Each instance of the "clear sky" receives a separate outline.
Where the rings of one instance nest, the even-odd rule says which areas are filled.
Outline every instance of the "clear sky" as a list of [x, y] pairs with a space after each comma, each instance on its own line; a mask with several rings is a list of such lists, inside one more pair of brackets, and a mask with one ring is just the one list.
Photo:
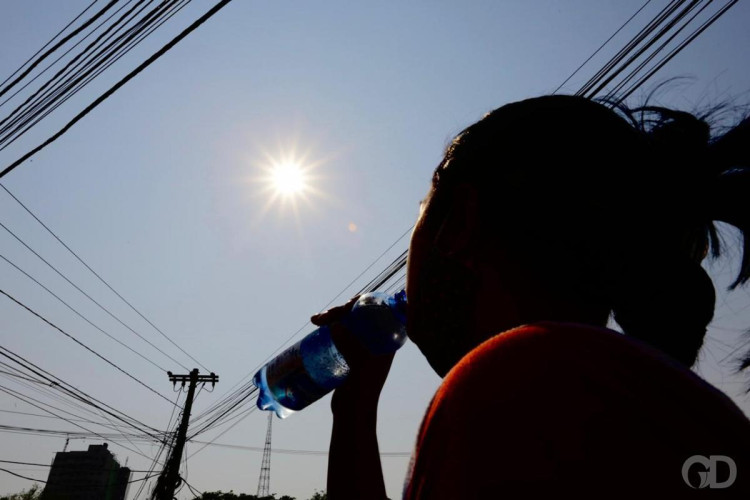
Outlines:
[[[427, 2], [259, 2], [236, 0], [75, 126], [67, 135], [1, 180], [111, 284], [181, 346], [222, 377], [214, 393], [201, 392], [194, 409], [198, 413], [243, 378], [412, 225], [432, 171], [451, 137], [488, 111], [510, 101], [551, 92], [643, 3], [610, 0]], [[165, 427], [171, 406], [0, 296], [0, 343], [98, 398], [158, 428]], [[658, 96], [661, 103], [689, 110], [730, 99], [747, 104], [750, 81], [747, 53], [750, 43], [750, 3], [741, 2], [661, 72], [656, 82], [675, 76], [689, 77]], [[381, 400], [378, 429], [381, 452], [410, 451], [424, 410], [440, 381], [412, 343], [400, 350]], [[0, 1], [0, 76], [3, 80], [91, 1], [4, 0]], [[0, 262], [1, 287], [171, 398], [175, 397], [165, 374], [97, 332], [4, 262]], [[4, 193], [0, 191], [0, 220], [144, 336], [189, 367], [194, 365], [95, 280]], [[12, 146], [0, 152], [2, 168], [48, 136], [75, 113], [211, 6], [212, 1], [196, 0], [140, 47]], [[743, 289], [720, 297], [698, 372], [727, 393], [750, 415], [750, 401], [741, 395], [742, 379], [731, 376], [731, 360], [722, 360], [750, 322], [750, 295]], [[261, 453], [211, 446], [188, 460], [188, 481], [197, 489], [256, 492]], [[113, 321], [55, 275], [4, 231], [0, 231], [0, 251], [118, 338], [177, 374], [185, 371]], [[329, 397], [304, 411], [274, 425], [273, 447], [283, 449], [327, 450], [330, 433]], [[326, 456], [273, 455], [270, 491], [305, 498], [325, 486]], [[273, 202], [261, 179], [270, 160], [296, 154], [309, 167], [311, 192], [295, 204]], [[63, 448], [63, 439], [0, 433], [0, 459], [47, 463]], [[654, 1], [632, 25], [564, 87], [572, 94], [666, 1]], [[216, 442], [263, 447], [267, 415], [255, 412]], [[409, 457], [383, 458], [388, 495], [399, 499]], [[0, 413], [0, 424], [56, 429], [75, 429], [59, 420]], [[407, 246], [405, 237], [373, 270], [345, 292], [347, 298]], [[0, 495], [28, 487], [31, 483], [0, 472]], [[109, 447], [135, 470], [147, 469], [146, 460], [113, 444]], [[735, 260], [711, 268], [718, 289], [726, 288]], [[40, 412], [0, 393], [0, 410]], [[7, 465], [15, 472], [44, 479], [47, 470]], [[96, 441], [72, 440], [69, 449], [83, 449]], [[148, 456], [156, 446], [139, 445]], [[3, 376], [0, 385], [19, 387]], [[476, 419], [488, 419], [477, 406]], [[207, 441], [223, 429], [202, 435]]]

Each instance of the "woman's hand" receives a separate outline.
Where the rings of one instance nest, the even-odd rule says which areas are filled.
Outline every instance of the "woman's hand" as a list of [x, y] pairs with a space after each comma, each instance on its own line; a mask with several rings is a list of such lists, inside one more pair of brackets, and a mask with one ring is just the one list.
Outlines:
[[331, 405], [333, 413], [350, 410], [372, 411], [376, 410], [380, 394], [390, 369], [395, 354], [376, 355], [370, 354], [353, 333], [348, 330], [342, 321], [349, 313], [352, 307], [359, 297], [359, 295], [349, 300], [346, 304], [331, 309], [311, 317], [311, 322], [318, 326], [328, 325], [331, 330], [332, 339], [337, 347], [349, 364], [350, 372], [345, 382], [333, 394]]

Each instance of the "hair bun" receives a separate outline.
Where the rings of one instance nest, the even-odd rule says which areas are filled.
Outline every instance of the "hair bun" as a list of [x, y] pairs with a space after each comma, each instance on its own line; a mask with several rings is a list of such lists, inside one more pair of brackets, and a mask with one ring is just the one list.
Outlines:
[[713, 318], [715, 303], [715, 290], [710, 278], [700, 265], [687, 258], [676, 259], [652, 261], [624, 274], [614, 295], [613, 313], [615, 319], [626, 334], [644, 341], [658, 348], [688, 366], [692, 366], [696, 360], [708, 325]]

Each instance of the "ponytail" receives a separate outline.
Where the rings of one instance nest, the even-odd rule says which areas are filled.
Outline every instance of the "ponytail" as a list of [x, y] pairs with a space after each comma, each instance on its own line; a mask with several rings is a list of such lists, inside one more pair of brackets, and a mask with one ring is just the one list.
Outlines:
[[[710, 205], [712, 219], [730, 224], [739, 230], [742, 238], [742, 258], [739, 272], [737, 277], [729, 288], [734, 290], [737, 286], [746, 284], [750, 277], [750, 205], [748, 201], [750, 194], [750, 118], [746, 118], [737, 126], [713, 142], [709, 147], [709, 158], [713, 159], [716, 176]], [[713, 245], [712, 256], [717, 257], [721, 254], [718, 238]]]
[[[655, 251], [646, 255], [636, 251], [620, 273], [611, 292], [612, 308], [615, 319], [627, 335], [638, 338], [660, 349], [690, 367], [695, 363], [709, 324], [713, 318], [716, 298], [712, 280], [699, 264], [708, 255], [715, 259], [722, 255], [722, 247], [714, 221], [726, 222], [738, 229], [742, 238], [742, 257], [739, 274], [728, 289], [746, 284], [750, 277], [750, 205], [747, 200], [750, 193], [750, 119], [746, 119], [721, 137], [711, 141], [707, 123], [688, 113], [654, 107], [644, 107], [627, 113], [626, 117], [645, 137], [659, 171], [650, 177], [664, 193], [679, 191], [678, 204], [671, 206], [672, 198], [667, 199], [658, 218], [667, 220], [671, 227], [653, 227], [646, 235]], [[741, 370], [750, 367], [750, 352], [741, 362]]]

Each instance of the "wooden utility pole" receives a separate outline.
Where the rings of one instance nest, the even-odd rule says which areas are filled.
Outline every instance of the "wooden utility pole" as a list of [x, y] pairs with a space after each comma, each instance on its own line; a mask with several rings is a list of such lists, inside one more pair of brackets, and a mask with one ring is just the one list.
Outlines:
[[174, 375], [168, 371], [169, 380], [174, 384], [181, 383], [183, 388], [188, 383], [188, 392], [182, 414], [182, 418], [175, 442], [164, 468], [158, 479], [152, 494], [152, 500], [173, 500], [175, 491], [181, 480], [179, 474], [180, 463], [183, 453], [187, 432], [190, 414], [197, 384], [201, 382], [211, 382], [214, 386], [219, 377], [213, 373], [209, 375], [199, 375], [199, 369], [193, 369], [189, 375]]

